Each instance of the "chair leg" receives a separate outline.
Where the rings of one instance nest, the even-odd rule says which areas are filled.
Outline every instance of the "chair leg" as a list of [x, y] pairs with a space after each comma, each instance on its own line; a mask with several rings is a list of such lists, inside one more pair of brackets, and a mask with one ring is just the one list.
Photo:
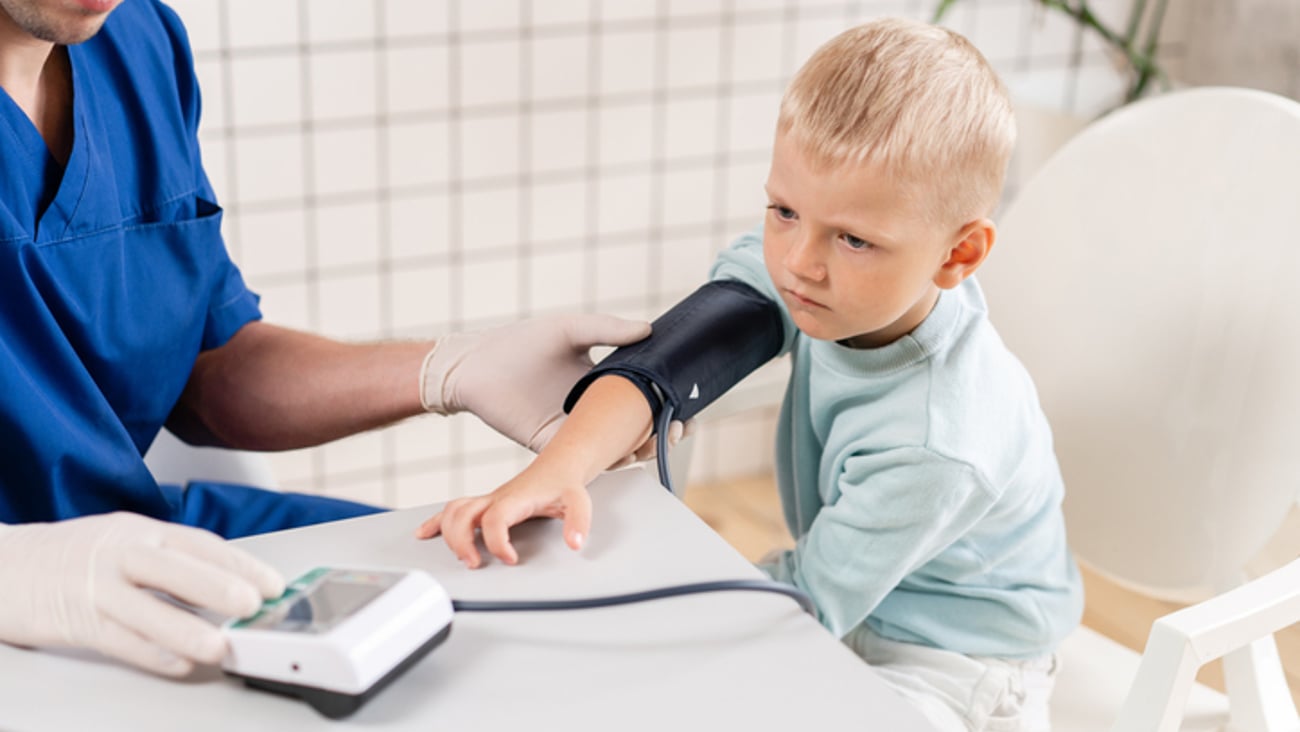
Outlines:
[[1176, 732], [1182, 717], [1187, 698], [1201, 662], [1194, 654], [1186, 634], [1166, 621], [1167, 615], [1153, 624], [1138, 671], [1111, 732]]
[[1227, 654], [1223, 657], [1225, 682], [1230, 708], [1230, 730], [1237, 732], [1300, 732], [1300, 717], [1292, 700], [1273, 635], [1268, 635]]

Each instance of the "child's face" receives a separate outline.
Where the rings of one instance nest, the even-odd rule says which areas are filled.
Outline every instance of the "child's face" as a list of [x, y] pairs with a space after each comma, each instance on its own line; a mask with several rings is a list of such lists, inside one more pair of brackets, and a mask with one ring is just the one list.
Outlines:
[[766, 188], [770, 202], [764, 224], [764, 254], [766, 267], [798, 327], [808, 336], [861, 348], [881, 347], [912, 331], [924, 320], [938, 298], [937, 276], [948, 258], [957, 233], [929, 223], [919, 202], [910, 199], [873, 164], [850, 164], [827, 170], [813, 170], [801, 149], [780, 132], [775, 143], [772, 165]]

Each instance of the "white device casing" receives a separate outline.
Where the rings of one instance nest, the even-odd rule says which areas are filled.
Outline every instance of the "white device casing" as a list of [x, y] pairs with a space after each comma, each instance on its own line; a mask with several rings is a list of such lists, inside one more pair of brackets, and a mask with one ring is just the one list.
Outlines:
[[[444, 588], [431, 576], [423, 571], [410, 570], [402, 579], [354, 613], [323, 633], [300, 633], [248, 627], [236, 628], [233, 621], [224, 628], [229, 644], [229, 651], [223, 663], [223, 669], [238, 675], [311, 687], [352, 695], [364, 692], [451, 623], [453, 612], [451, 601]], [[341, 568], [350, 570], [368, 571], [360, 568]]]

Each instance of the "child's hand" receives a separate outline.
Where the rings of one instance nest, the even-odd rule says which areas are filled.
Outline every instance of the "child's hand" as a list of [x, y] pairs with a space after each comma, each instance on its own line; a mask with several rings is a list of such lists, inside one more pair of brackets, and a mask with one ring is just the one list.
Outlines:
[[441, 533], [448, 546], [467, 567], [474, 569], [480, 566], [481, 558], [476, 546], [475, 531], [480, 530], [487, 550], [510, 566], [518, 563], [518, 556], [509, 539], [509, 528], [530, 518], [543, 516], [564, 519], [563, 531], [566, 543], [574, 550], [580, 550], [589, 531], [591, 516], [591, 500], [582, 481], [550, 474], [535, 464], [488, 495], [453, 500], [445, 505], [443, 511], [424, 522], [416, 532], [417, 538], [428, 539]]
[[590, 385], [552, 440], [528, 468], [487, 496], [459, 499], [449, 502], [442, 511], [421, 525], [415, 535], [423, 540], [442, 533], [448, 546], [468, 568], [478, 568], [481, 558], [475, 543], [475, 530], [480, 531], [487, 550], [507, 564], [516, 564], [519, 558], [509, 540], [509, 527], [536, 516], [563, 518], [565, 542], [575, 550], [582, 548], [591, 523], [591, 499], [584, 486], [618, 458], [632, 453], [650, 434], [651, 412], [637, 385], [622, 376], [606, 376]]

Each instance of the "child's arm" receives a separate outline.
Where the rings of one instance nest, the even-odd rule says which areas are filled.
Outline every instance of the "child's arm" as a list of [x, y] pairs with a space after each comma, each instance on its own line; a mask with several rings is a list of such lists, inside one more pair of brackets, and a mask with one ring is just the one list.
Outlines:
[[606, 376], [594, 381], [581, 397], [553, 439], [524, 471], [488, 495], [454, 500], [419, 527], [415, 536], [425, 540], [441, 533], [448, 546], [470, 569], [480, 566], [480, 556], [475, 543], [475, 529], [480, 529], [489, 552], [508, 564], [517, 564], [518, 556], [509, 540], [508, 528], [527, 519], [540, 516], [564, 519], [564, 536], [571, 549], [580, 549], [590, 529], [591, 505], [585, 486], [607, 467], [627, 455], [644, 442], [651, 431], [652, 412], [641, 391], [626, 378]]

